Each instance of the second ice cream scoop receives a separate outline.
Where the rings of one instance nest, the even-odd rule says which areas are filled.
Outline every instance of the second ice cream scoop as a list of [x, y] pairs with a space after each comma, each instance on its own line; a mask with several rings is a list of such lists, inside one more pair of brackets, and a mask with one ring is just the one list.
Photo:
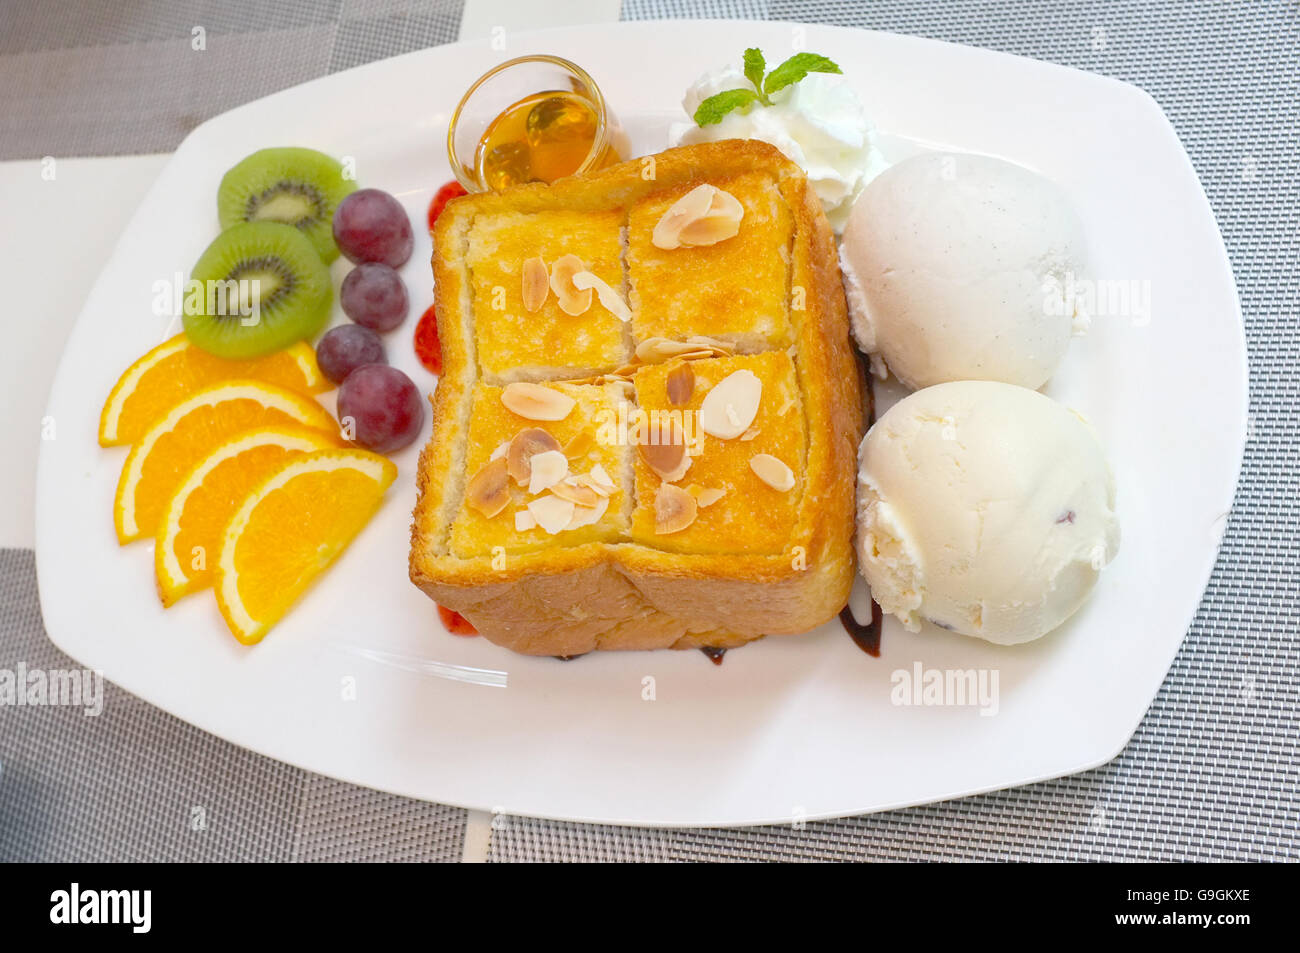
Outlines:
[[922, 621], [997, 643], [1010, 644], [1034, 640], [1060, 625], [1083, 605], [1103, 568], [1117, 553], [1119, 542], [1114, 480], [1094, 431], [1079, 415], [1036, 391], [997, 382], [966, 381], [943, 384], [917, 391], [894, 406], [876, 422], [861, 444], [858, 489], [858, 542], [861, 569], [881, 609], [898, 617], [909, 630], [919, 631]]

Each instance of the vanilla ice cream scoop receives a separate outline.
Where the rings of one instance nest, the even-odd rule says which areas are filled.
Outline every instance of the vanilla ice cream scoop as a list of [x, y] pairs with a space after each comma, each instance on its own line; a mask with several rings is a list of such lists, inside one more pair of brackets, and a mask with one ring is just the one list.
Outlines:
[[901, 382], [914, 389], [954, 380], [996, 380], [1036, 389], [1045, 383], [1062, 360], [1072, 335], [1086, 330], [1088, 317], [1077, 309], [1066, 288], [1086, 267], [1084, 238], [1079, 218], [1056, 185], [1028, 169], [995, 158], [965, 154], [931, 153], [908, 158], [875, 177], [854, 204], [845, 227], [840, 255], [854, 335], [860, 347], [871, 356], [876, 373], [885, 377], [885, 365]]
[[1102, 569], [1116, 554], [1119, 543], [1114, 481], [1095, 433], [1081, 416], [1036, 391], [998, 382], [964, 381], [937, 385], [912, 393], [876, 421], [861, 444], [858, 490], [858, 543], [861, 569], [876, 601], [914, 632], [927, 620], [943, 628], [1003, 645], [1036, 640], [1068, 619], [1087, 599]]

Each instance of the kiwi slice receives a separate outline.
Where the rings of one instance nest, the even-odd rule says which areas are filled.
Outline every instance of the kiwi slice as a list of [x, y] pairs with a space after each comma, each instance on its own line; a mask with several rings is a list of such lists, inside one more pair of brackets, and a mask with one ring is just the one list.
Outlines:
[[193, 344], [222, 358], [243, 359], [264, 355], [316, 334], [329, 320], [333, 294], [330, 272], [305, 234], [291, 226], [270, 221], [238, 224], [220, 234], [205, 250], [193, 268], [185, 300], [184, 330]]
[[339, 253], [332, 235], [332, 221], [337, 204], [357, 187], [354, 182], [344, 178], [342, 165], [331, 157], [313, 149], [286, 147], [264, 149], [250, 155], [226, 172], [218, 189], [218, 215], [223, 230], [243, 222], [272, 221], [294, 226], [310, 238], [321, 259], [328, 265]]

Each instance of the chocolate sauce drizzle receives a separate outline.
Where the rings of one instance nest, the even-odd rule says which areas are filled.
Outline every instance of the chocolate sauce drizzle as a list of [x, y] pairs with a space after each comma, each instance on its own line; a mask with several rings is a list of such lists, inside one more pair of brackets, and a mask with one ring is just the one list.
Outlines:
[[[853, 614], [849, 605], [845, 605], [838, 615], [845, 630], [861, 650], [872, 657], [879, 657], [882, 625], [882, 609], [873, 598], [870, 622], [866, 624], [859, 623]], [[854, 349], [862, 384], [865, 403], [864, 414], [867, 427], [874, 425], [876, 418], [876, 407], [873, 376], [869, 368], [868, 362], [864, 355]]]
[[844, 628], [859, 648], [867, 654], [878, 658], [880, 654], [880, 647], [882, 623], [882, 609], [873, 599], [870, 623], [865, 624], [859, 623], [854, 616], [850, 606], [846, 605], [839, 614], [839, 618]]
[[701, 647], [700, 651], [716, 665], [720, 666], [723, 662], [727, 649], [714, 647]]

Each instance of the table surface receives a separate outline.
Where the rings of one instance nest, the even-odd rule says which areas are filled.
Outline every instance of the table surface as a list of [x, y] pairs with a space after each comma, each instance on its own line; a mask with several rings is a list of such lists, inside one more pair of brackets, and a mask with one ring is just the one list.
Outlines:
[[[1240, 488], [1214, 576], [1182, 650], [1135, 738], [1115, 762], [1074, 777], [945, 804], [791, 828], [697, 831], [627, 829], [488, 815], [381, 794], [298, 770], [214, 739], [110, 685], [99, 718], [74, 709], [0, 707], [0, 860], [353, 860], [1038, 858], [1043, 859], [1255, 859], [1300, 857], [1296, 764], [1300, 618], [1297, 602], [1297, 288], [1300, 282], [1299, 42], [1296, 8], [1288, 4], [1012, 3], [683, 2], [648, 0], [492, 0], [342, 0], [233, 5], [216, 13], [205, 3], [150, 0], [111, 10], [24, 0], [0, 0], [0, 184], [9, 226], [0, 237], [0, 269], [12, 306], [0, 366], [6, 397], [0, 439], [14, 450], [0, 462], [0, 657], [0, 670], [74, 668], [48, 641], [41, 624], [31, 549], [34, 462], [41, 438], [57, 437], [57, 421], [42, 420], [49, 382], [72, 321], [128, 218], [172, 150], [195, 124], [230, 107], [325, 73], [458, 38], [479, 41], [542, 25], [667, 17], [765, 18], [834, 23], [925, 35], [1059, 62], [1137, 83], [1160, 101], [1186, 145], [1220, 222], [1241, 290], [1252, 376], [1251, 427]], [[206, 42], [201, 57], [192, 50], [196, 27]]]

